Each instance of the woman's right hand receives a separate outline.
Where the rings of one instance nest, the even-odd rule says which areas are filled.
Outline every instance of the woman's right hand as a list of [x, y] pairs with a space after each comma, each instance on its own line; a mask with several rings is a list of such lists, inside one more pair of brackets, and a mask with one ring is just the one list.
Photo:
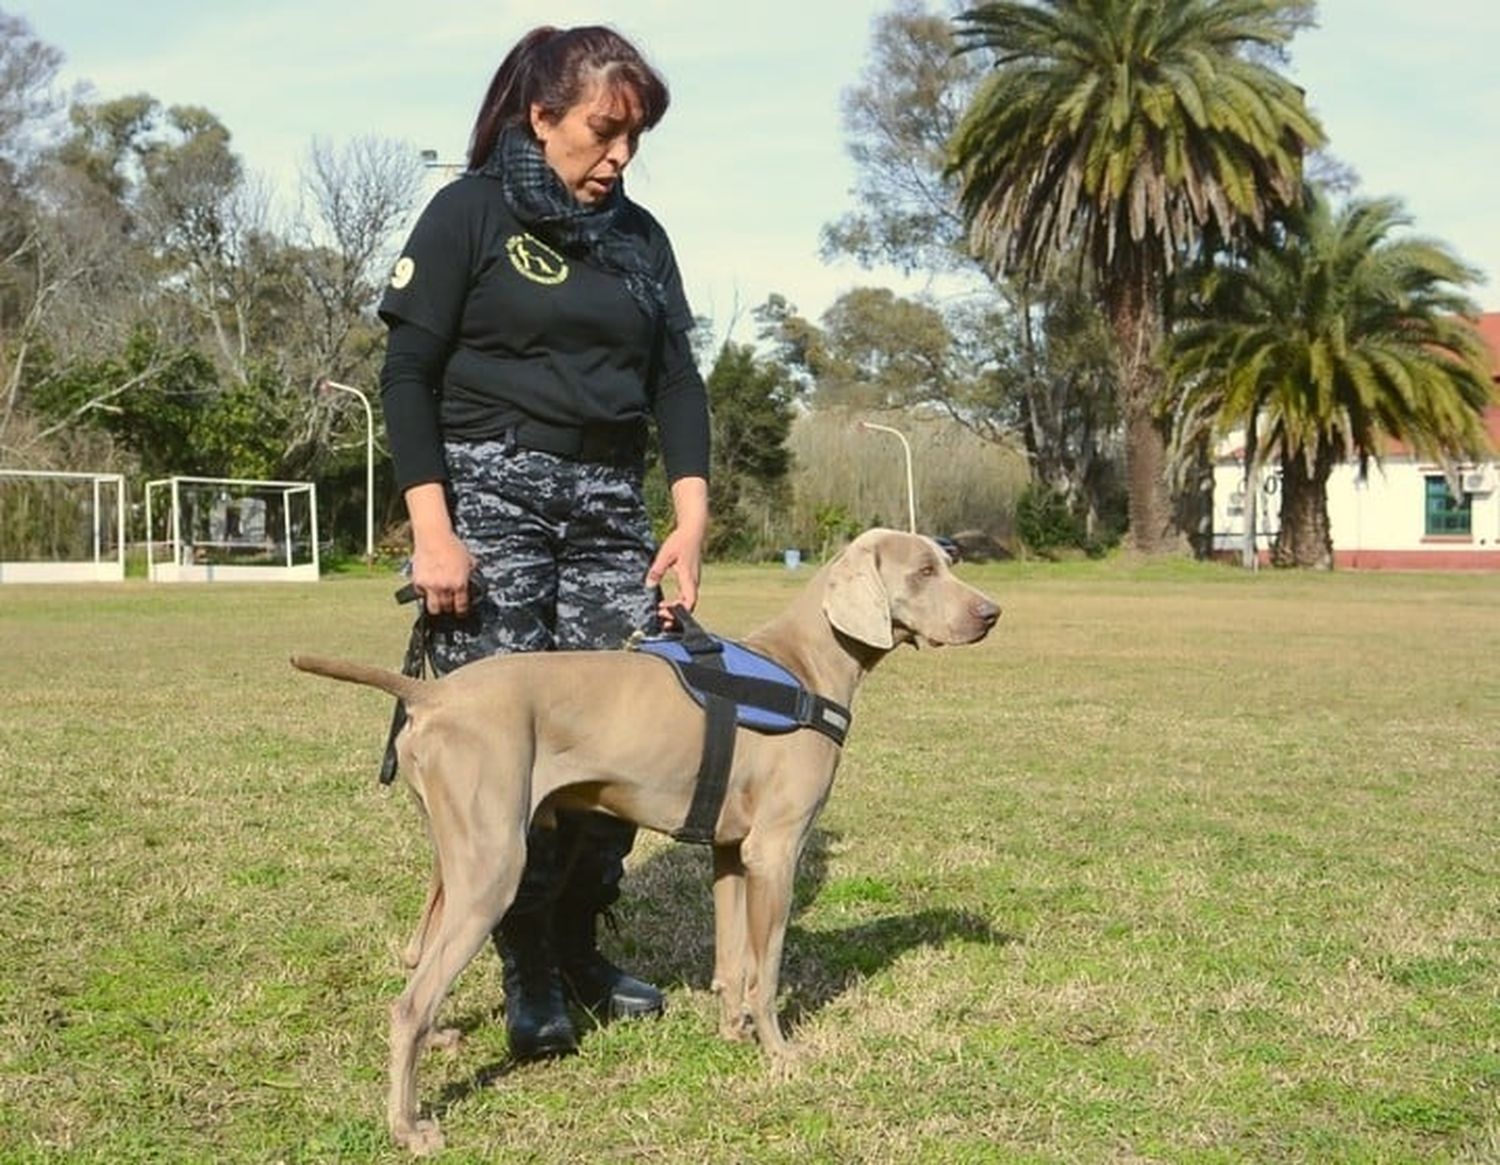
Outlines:
[[449, 613], [462, 618], [468, 613], [470, 606], [470, 579], [474, 572], [474, 561], [466, 545], [455, 534], [446, 535], [414, 546], [411, 562], [411, 582], [422, 595], [426, 611], [432, 615]]
[[411, 582], [423, 597], [425, 611], [433, 615], [450, 613], [459, 617], [466, 616], [470, 607], [470, 581], [476, 564], [464, 542], [454, 533], [447, 509], [446, 499], [441, 483], [423, 483], [407, 489], [405, 497], [412, 523], [413, 547], [411, 562]]

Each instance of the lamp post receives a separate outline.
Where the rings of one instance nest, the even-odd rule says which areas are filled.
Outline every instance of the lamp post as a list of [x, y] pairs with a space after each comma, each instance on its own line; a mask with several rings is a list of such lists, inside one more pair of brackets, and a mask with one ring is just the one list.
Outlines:
[[373, 410], [368, 396], [357, 388], [333, 381], [325, 377], [317, 385], [322, 392], [331, 389], [349, 393], [359, 398], [365, 413], [366, 423], [366, 564], [372, 563], [374, 558], [374, 431]]
[[445, 161], [440, 159], [437, 149], [426, 148], [421, 150], [419, 155], [424, 168], [428, 170], [436, 170], [445, 173], [449, 179], [465, 169], [468, 164], [464, 161]]
[[904, 450], [909, 520], [909, 532], [916, 534], [916, 519], [914, 481], [911, 448], [906, 436], [897, 429], [890, 426], [861, 420], [857, 426], [860, 430], [873, 430], [894, 434], [900, 441]]

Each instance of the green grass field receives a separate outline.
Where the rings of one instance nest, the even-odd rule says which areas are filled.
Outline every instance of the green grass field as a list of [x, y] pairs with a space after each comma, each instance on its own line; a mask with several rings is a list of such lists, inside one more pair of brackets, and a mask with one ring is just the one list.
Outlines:
[[[469, 1033], [460, 1049], [423, 1062], [422, 1101], [443, 1120], [451, 1162], [1497, 1162], [1500, 1146], [1500, 578], [1417, 575], [1256, 576], [1202, 565], [962, 566], [1006, 608], [999, 629], [979, 647], [894, 655], [862, 690], [842, 772], [801, 867], [781, 1007], [801, 1056], [788, 1080], [774, 1080], [752, 1049], [715, 1038], [707, 851], [641, 836], [612, 954], [670, 991], [664, 1020], [588, 1032], [581, 1056], [553, 1065], [507, 1068], [497, 961], [486, 952], [463, 975], [444, 1015]], [[285, 662], [294, 649], [396, 663], [410, 613], [392, 602], [393, 579], [353, 575], [309, 585], [3, 587], [0, 591], [0, 1160], [7, 1162], [401, 1162], [384, 1131], [385, 1006], [403, 985], [397, 961], [426, 887], [427, 846], [406, 793], [374, 780], [390, 709], [382, 695], [297, 674]], [[710, 567], [700, 617], [721, 632], [749, 631], [809, 576], [771, 567]]]

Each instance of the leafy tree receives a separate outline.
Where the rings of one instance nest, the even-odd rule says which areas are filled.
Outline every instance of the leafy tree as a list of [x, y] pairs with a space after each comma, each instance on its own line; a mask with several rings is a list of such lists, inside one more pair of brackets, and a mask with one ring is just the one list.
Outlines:
[[1252, 469], [1263, 458], [1279, 458], [1282, 469], [1281, 531], [1273, 554], [1277, 565], [1330, 568], [1333, 556], [1325, 487], [1335, 466], [1353, 456], [1363, 477], [1390, 437], [1437, 461], [1480, 456], [1488, 451], [1482, 411], [1495, 402], [1486, 348], [1469, 321], [1476, 307], [1461, 291], [1478, 277], [1440, 242], [1396, 233], [1410, 221], [1394, 199], [1356, 199], [1336, 208], [1326, 194], [1311, 188], [1305, 206], [1242, 263], [1212, 268], [1170, 348], [1175, 373], [1185, 382], [1183, 417], [1208, 416], [1217, 435], [1242, 428]]
[[1116, 405], [1116, 364], [1113, 340], [1087, 289], [1053, 274], [1029, 284], [1019, 281], [1011, 286], [1011, 328], [997, 328], [996, 368], [988, 380], [995, 411], [1009, 401], [1014, 414], [1013, 429], [1022, 436], [1037, 489], [1067, 511], [1078, 538], [1065, 541], [1084, 549], [1114, 543], [1125, 530], [1124, 493], [1118, 451], [1119, 414]]
[[711, 508], [714, 518], [708, 550], [711, 555], [743, 554], [752, 549], [755, 535], [743, 504], [754, 495], [774, 499], [784, 487], [791, 460], [786, 444], [793, 417], [794, 385], [775, 362], [758, 359], [752, 346], [725, 342], [706, 380], [712, 411]]
[[[761, 339], [770, 345], [774, 361], [800, 383], [812, 406], [885, 410], [933, 404], [948, 410], [961, 410], [965, 402], [977, 399], [967, 382], [984, 375], [984, 346], [967, 346], [949, 330], [948, 317], [927, 301], [903, 298], [886, 288], [865, 287], [845, 292], [823, 314], [820, 327], [803, 318], [782, 297], [774, 295], [754, 313], [761, 324]], [[1004, 431], [981, 433], [1003, 441]]]
[[926, 392], [897, 394], [935, 404], [977, 435], [1003, 445], [1024, 444], [1038, 478], [1064, 498], [1090, 532], [1111, 521], [1115, 495], [1113, 355], [1092, 303], [1064, 280], [995, 279], [970, 245], [956, 175], [948, 171], [950, 141], [986, 72], [980, 54], [960, 54], [953, 22], [915, 0], [900, 0], [875, 23], [870, 62], [858, 84], [844, 93], [844, 123], [857, 176], [855, 195], [860, 209], [823, 229], [824, 256], [847, 255], [868, 266], [886, 262], [907, 272], [965, 272], [976, 277], [976, 291], [943, 304], [922, 303], [928, 337], [942, 336], [947, 353], [938, 366], [962, 363], [967, 373], [926, 377]]
[[205, 458], [198, 444], [199, 428], [218, 387], [213, 363], [193, 348], [172, 348], [147, 328], [141, 327], [118, 356], [89, 360], [62, 360], [42, 378], [32, 395], [32, 408], [46, 424], [43, 435], [55, 430], [91, 428], [107, 433], [122, 448], [132, 453], [141, 471], [149, 476], [176, 474], [217, 475], [223, 471]]
[[1310, 20], [1311, 5], [1302, 0], [1002, 0], [973, 9], [960, 18], [960, 47], [987, 55], [994, 65], [955, 135], [953, 167], [973, 241], [998, 272], [1035, 278], [1069, 258], [1089, 273], [1116, 340], [1121, 414], [1124, 425], [1131, 539], [1137, 549], [1151, 554], [1176, 547], [1180, 529], [1166, 479], [1166, 430], [1158, 415], [1162, 386], [1157, 349], [1164, 331], [1163, 302], [1168, 277], [1193, 252], [1267, 223], [1272, 211], [1297, 200], [1303, 152], [1323, 140], [1298, 88], [1264, 62]]
[[900, 297], [886, 288], [858, 288], [844, 294], [823, 315], [821, 328], [805, 320], [782, 298], [774, 297], [756, 313], [776, 357], [810, 383], [809, 400], [818, 409], [939, 411], [975, 435], [1006, 449], [1023, 445], [1038, 480], [1064, 500], [1088, 538], [1111, 538], [1121, 524], [1107, 503], [1116, 490], [1109, 460], [1099, 452], [1114, 424], [1110, 403], [1112, 349], [1088, 303], [1078, 294], [1056, 286], [1048, 312], [1022, 310], [1012, 315], [981, 306], [955, 330], [951, 325], [958, 312], [944, 312], [928, 302]]
[[885, 288], [856, 288], [840, 296], [822, 316], [824, 360], [818, 376], [818, 399], [822, 403], [880, 408], [900, 408], [938, 394], [942, 382], [949, 378], [955, 343], [942, 315], [930, 305], [900, 296]]
[[343, 146], [314, 142], [307, 164], [307, 201], [288, 227], [272, 223], [268, 190], [236, 157], [229, 131], [210, 111], [191, 105], [166, 107], [144, 92], [108, 101], [76, 100], [51, 137], [36, 128], [36, 118], [57, 105], [47, 87], [61, 55], [29, 38], [29, 30], [0, 13], [0, 179], [18, 195], [0, 202], [0, 446], [7, 459], [52, 466], [286, 477], [354, 473], [363, 481], [364, 416], [342, 395], [326, 405], [308, 389], [320, 377], [373, 386], [385, 333], [370, 311], [383, 280], [386, 253], [421, 191], [417, 151], [371, 137]]
[[51, 87], [63, 57], [59, 51], [35, 38], [26, 20], [0, 10], [0, 451], [6, 447], [6, 433], [17, 407], [30, 353], [37, 341], [45, 315], [50, 271], [40, 262], [37, 209], [26, 187], [39, 143], [34, 132], [58, 108]]

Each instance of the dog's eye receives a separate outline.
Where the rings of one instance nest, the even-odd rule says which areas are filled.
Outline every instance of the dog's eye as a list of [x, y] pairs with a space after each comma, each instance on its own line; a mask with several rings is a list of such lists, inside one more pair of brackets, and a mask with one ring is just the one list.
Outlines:
[[919, 573], [922, 577], [927, 578], [933, 577], [938, 573], [936, 565], [930, 561], [923, 564], [920, 568]]

